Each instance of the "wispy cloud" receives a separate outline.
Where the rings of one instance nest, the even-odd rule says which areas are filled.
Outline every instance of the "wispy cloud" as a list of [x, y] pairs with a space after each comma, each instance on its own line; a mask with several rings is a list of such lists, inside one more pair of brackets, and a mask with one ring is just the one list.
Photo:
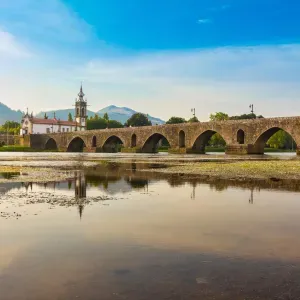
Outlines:
[[6, 57], [17, 58], [22, 58], [31, 56], [30, 52], [22, 45], [16, 40], [15, 36], [14, 36], [8, 32], [4, 31], [0, 29], [0, 53], [2, 58]]
[[212, 23], [212, 19], [204, 18], [206, 19], [198, 19], [197, 23], [200, 24], [207, 24]]
[[14, 1], [0, 1], [0, 16], [1, 24], [15, 34], [25, 34], [28, 36], [33, 35], [42, 39], [49, 38], [55, 40], [77, 42], [85, 42], [91, 35], [93, 31], [91, 26], [79, 17], [60, 0], [49, 0], [45, 1], [27, 0], [16, 0]]
[[[184, 115], [183, 104], [198, 108], [200, 119], [205, 120], [211, 111], [223, 110], [231, 114], [247, 112], [248, 102], [256, 104], [257, 109], [265, 116], [288, 115], [294, 114], [295, 109], [300, 109], [300, 88], [298, 84], [300, 77], [300, 45], [282, 45], [280, 46], [241, 47], [229, 47], [213, 49], [176, 52], [166, 52], [119, 58], [111, 60], [95, 59], [87, 63], [86, 67], [81, 74], [91, 89], [90, 99], [97, 98], [105, 99], [103, 104], [115, 103], [121, 105], [130, 105], [139, 110], [151, 103], [150, 113], [166, 118], [171, 114]], [[285, 103], [284, 109], [281, 103]], [[78, 73], [75, 69], [73, 73]]]

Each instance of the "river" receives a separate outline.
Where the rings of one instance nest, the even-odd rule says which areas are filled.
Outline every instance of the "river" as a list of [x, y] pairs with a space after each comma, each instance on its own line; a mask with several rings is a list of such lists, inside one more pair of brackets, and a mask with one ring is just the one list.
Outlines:
[[[138, 164], [119, 164], [79, 169], [75, 171], [69, 170], [67, 180], [49, 183], [13, 182], [0, 184], [0, 236], [1, 240], [0, 259], [0, 300], [19, 299], [42, 300], [95, 299], [107, 300], [114, 299], [217, 299], [235, 300], [246, 299], [300, 299], [300, 193], [292, 189], [272, 189], [268, 187], [245, 184], [241, 186], [232, 182], [218, 181], [207, 184], [196, 179], [182, 179], [169, 176], [158, 176], [153, 172], [142, 171]], [[2, 174], [6, 179], [19, 176], [18, 172]]]

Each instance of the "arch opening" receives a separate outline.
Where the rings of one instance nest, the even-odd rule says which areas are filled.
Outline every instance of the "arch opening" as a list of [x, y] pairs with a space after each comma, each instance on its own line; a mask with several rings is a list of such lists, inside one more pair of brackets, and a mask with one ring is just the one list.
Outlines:
[[97, 147], [97, 140], [96, 136], [93, 136], [92, 141], [92, 146], [93, 148]]
[[156, 133], [155, 133], [148, 138], [142, 148], [142, 152], [147, 153], [156, 153], [160, 151], [167, 151], [170, 146], [169, 142], [168, 141], [163, 135]]
[[86, 146], [84, 142], [80, 137], [77, 137], [73, 139], [69, 144], [67, 150], [67, 152], [83, 152], [83, 151]]
[[122, 147], [123, 147], [123, 143], [121, 139], [119, 137], [115, 136], [110, 136], [105, 142], [103, 146], [103, 152], [111, 153], [115, 153], [120, 152]]
[[201, 154], [205, 154], [207, 152], [223, 152], [225, 151], [226, 143], [222, 136], [218, 133], [215, 131], [211, 130], [207, 130], [199, 135], [195, 141], [192, 148], [192, 152]]
[[45, 150], [54, 150], [54, 151], [58, 150], [57, 144], [55, 140], [52, 138], [51, 138], [46, 142], [45, 146]]
[[245, 133], [244, 131], [240, 129], [239, 131], [238, 129], [237, 136], [237, 142], [240, 144], [245, 144]]
[[133, 134], [131, 138], [131, 146], [132, 148], [136, 147], [137, 141], [137, 139], [136, 134]]
[[263, 154], [266, 152], [295, 152], [296, 154], [297, 146], [297, 145], [295, 141], [291, 135], [283, 129], [279, 127], [272, 127], [261, 134], [256, 141], [253, 147], [253, 148], [252, 154]]
[[180, 148], [184, 148], [185, 146], [185, 133], [182, 129], [179, 133], [179, 146]]

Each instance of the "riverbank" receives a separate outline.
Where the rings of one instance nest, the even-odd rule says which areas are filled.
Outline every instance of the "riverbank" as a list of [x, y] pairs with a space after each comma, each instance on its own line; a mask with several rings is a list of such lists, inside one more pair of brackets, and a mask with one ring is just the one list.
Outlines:
[[182, 176], [195, 175], [205, 178], [233, 180], [243, 181], [244, 180], [270, 180], [274, 181], [287, 180], [299, 181], [300, 185], [300, 160], [287, 160], [283, 161], [279, 160], [273, 160], [271, 161], [242, 161], [204, 162], [182, 163], [174, 165], [170, 165], [166, 168], [156, 168], [155, 172], [171, 174], [178, 174]]
[[[132, 168], [137, 165], [138, 171], [153, 172], [166, 175], [183, 177], [194, 177], [212, 180], [216, 179], [237, 181], [266, 180], [276, 181], [285, 180], [285, 181], [292, 180], [300, 183], [300, 159], [295, 156], [290, 156], [282, 158], [267, 156], [258, 157], [246, 156], [204, 155], [166, 155], [162, 154], [152, 155], [146, 155], [132, 154], [128, 155], [116, 154], [80, 154], [40, 153], [36, 154], [24, 153], [17, 156], [5, 156], [1, 154], [0, 169], [2, 176], [0, 182], [15, 181], [37, 181], [41, 182], [52, 181], [68, 178], [68, 174], [64, 173], [68, 171], [100, 166], [106, 166], [121, 165], [127, 168]], [[4, 174], [15, 173], [20, 172], [22, 176], [7, 176]]]

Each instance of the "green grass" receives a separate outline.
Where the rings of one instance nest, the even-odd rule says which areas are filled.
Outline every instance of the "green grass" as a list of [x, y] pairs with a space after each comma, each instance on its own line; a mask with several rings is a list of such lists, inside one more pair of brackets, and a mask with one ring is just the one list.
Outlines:
[[[265, 147], [264, 152], [269, 153], [267, 152], [272, 152], [276, 153], [281, 152], [291, 153], [296, 152], [296, 150], [286, 149], [280, 149], [270, 148], [266, 148]], [[205, 146], [205, 151], [208, 152], [225, 152], [225, 147], [215, 147], [207, 146], [206, 148]], [[160, 152], [168, 152], [169, 147], [165, 146], [158, 148], [159, 153]]]
[[4, 146], [0, 147], [0, 152], [58, 152], [54, 150], [43, 150], [33, 149], [29, 147], [26, 147], [17, 145], [14, 145], [10, 146]]
[[291, 153], [296, 152], [296, 150], [286, 149], [282, 149], [270, 148], [266, 148], [265, 147], [264, 152], [284, 152]]

